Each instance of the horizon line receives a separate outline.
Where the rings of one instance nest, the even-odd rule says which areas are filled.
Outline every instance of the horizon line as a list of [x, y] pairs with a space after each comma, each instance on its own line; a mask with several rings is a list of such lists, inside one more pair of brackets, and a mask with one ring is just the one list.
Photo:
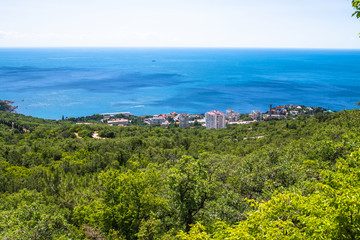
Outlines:
[[317, 47], [249, 47], [233, 46], [229, 47], [223, 46], [170, 46], [0, 46], [0, 49], [63, 49], [80, 48], [84, 49], [89, 48], [109, 48], [107, 49], [116, 48], [121, 48], [126, 49], [124, 48], [141, 49], [279, 49], [284, 50], [288, 49], [297, 50], [360, 50], [360, 48], [339, 48]]

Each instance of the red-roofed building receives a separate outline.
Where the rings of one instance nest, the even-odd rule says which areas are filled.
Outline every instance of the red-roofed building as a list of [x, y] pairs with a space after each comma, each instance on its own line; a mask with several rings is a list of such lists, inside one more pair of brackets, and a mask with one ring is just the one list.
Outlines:
[[225, 115], [225, 114], [219, 111], [215, 110], [209, 112], [205, 113], [207, 114], [215, 116], [218, 116]]

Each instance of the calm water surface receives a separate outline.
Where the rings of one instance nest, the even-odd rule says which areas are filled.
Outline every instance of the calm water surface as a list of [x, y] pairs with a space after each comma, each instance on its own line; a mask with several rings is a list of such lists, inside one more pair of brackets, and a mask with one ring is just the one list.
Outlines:
[[360, 50], [303, 50], [281, 49], [242, 49], [122, 48], [54, 48], [18, 49], [0, 49], [0, 99], [13, 100], [19, 107], [17, 112], [38, 117], [60, 119], [62, 115], [75, 117], [99, 113], [130, 112], [137, 115], [176, 112], [202, 113], [215, 109], [222, 111], [230, 108], [243, 113], [253, 110], [267, 110], [269, 104], [296, 104], [327, 107], [334, 110], [351, 109], [356, 108], [354, 103], [360, 101]]

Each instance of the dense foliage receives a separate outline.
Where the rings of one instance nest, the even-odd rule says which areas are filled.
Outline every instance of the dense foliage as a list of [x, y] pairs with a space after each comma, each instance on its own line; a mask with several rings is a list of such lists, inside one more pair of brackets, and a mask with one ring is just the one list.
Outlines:
[[[164, 128], [148, 126], [116, 127], [100, 124], [75, 124], [70, 121], [54, 121], [34, 118], [12, 113], [0, 112], [0, 216], [0, 239], [234, 239], [360, 239], [360, 195], [360, 154], [359, 147], [360, 111], [353, 110], [329, 114], [319, 114], [314, 117], [301, 117], [296, 120], [266, 121], [247, 125], [229, 126], [225, 129], [207, 130], [203, 127], [191, 128]], [[92, 139], [94, 131], [102, 138]]]
[[352, 0], [352, 5], [355, 10], [355, 13], [354, 11], [353, 16], [357, 16], [355, 17], [360, 18], [360, 0]]

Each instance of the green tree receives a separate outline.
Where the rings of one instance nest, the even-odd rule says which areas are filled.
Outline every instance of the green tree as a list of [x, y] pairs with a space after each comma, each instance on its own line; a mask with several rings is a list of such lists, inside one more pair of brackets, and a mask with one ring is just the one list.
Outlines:
[[171, 201], [174, 205], [176, 214], [180, 219], [180, 225], [185, 226], [185, 231], [189, 231], [191, 225], [195, 223], [196, 215], [205, 207], [207, 202], [214, 198], [216, 182], [211, 177], [207, 170], [207, 166], [205, 165], [204, 161], [187, 156], [183, 156], [175, 166], [170, 171], [169, 182]]
[[[231, 240], [240, 239], [360, 239], [360, 181], [358, 167], [360, 163], [360, 150], [356, 150], [347, 159], [340, 159], [337, 163], [335, 171], [327, 170], [323, 170], [321, 174], [322, 180], [315, 185], [312, 193], [308, 195], [301, 192], [294, 192], [286, 191], [282, 193], [275, 192], [272, 198], [266, 202], [257, 203], [253, 200], [251, 200], [256, 211], [249, 212], [246, 221], [239, 222], [237, 225], [230, 227], [223, 223], [219, 222], [215, 227], [216, 228], [211, 237], [207, 234], [205, 227], [198, 224], [194, 226], [194, 229], [187, 234], [181, 232], [178, 236], [182, 240], [191, 239], [227, 239]], [[196, 238], [201, 235], [203, 238]]]
[[355, 13], [354, 11], [353, 16], [357, 16], [355, 17], [360, 18], [360, 0], [353, 0], [352, 3], [352, 5], [355, 10]]
[[96, 200], [89, 205], [85, 203], [84, 205], [80, 206], [75, 209], [75, 216], [80, 222], [95, 226], [97, 226], [106, 233], [109, 234], [116, 232], [119, 237], [124, 236], [128, 239], [136, 239], [136, 235], [139, 231], [142, 224], [157, 215], [165, 205], [165, 201], [161, 196], [161, 189], [163, 185], [160, 178], [159, 172], [152, 168], [144, 171], [128, 171], [123, 173], [117, 170], [111, 170], [100, 175], [101, 184], [104, 189], [101, 200]]
[[50, 203], [46, 203], [45, 199], [39, 194], [34, 191], [23, 190], [18, 193], [11, 195], [5, 195], [1, 196], [0, 211], [0, 239], [12, 239], [16, 240], [27, 239], [37, 239], [41, 240], [52, 239], [76, 239], [81, 238], [81, 234], [67, 221], [70, 211], [66, 209], [62, 209], [58, 206]]

